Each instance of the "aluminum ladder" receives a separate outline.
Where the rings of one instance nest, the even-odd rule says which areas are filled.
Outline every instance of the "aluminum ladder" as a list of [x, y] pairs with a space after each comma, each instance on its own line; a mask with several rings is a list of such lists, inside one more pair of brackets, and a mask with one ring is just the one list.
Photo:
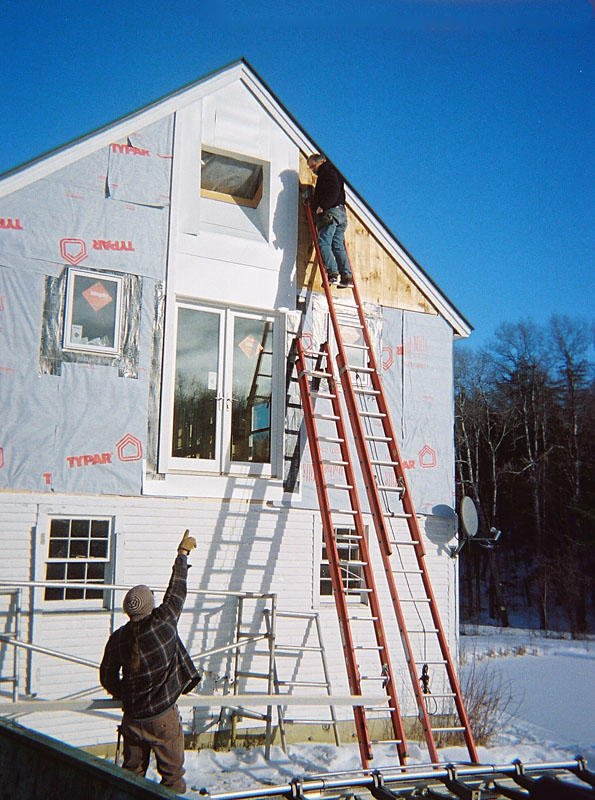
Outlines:
[[[311, 208], [307, 201], [305, 207], [337, 349], [336, 361], [372, 518], [378, 541], [384, 570], [398, 626], [421, 724], [432, 762], [439, 761], [434, 734], [462, 733], [472, 763], [479, 763], [474, 740], [425, 561], [425, 549], [390, 415], [370, 334], [355, 278], [351, 287], [342, 290], [342, 300], [335, 301], [324, 267]], [[405, 520], [408, 534], [404, 539], [394, 528], [398, 519]], [[431, 716], [440, 717], [440, 723], [432, 727]], [[362, 364], [353, 365], [359, 354]], [[423, 667], [420, 675], [418, 661]]]

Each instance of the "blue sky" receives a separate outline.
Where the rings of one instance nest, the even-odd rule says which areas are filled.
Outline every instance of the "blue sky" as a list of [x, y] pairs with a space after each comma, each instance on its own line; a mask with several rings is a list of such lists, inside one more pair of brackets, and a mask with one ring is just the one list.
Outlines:
[[543, 324], [554, 313], [593, 320], [595, 173], [594, 96], [595, 0], [348, 0], [313, 3], [306, 0], [228, 0], [95, 2], [7, 0], [0, 32], [2, 95], [0, 173], [143, 106], [243, 56], [473, 326], [472, 344], [487, 344], [500, 323], [530, 319]]

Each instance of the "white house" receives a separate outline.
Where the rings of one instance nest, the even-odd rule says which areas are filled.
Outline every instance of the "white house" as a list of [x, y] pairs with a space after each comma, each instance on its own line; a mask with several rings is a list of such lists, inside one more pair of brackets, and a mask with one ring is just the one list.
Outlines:
[[[143, 109], [0, 178], [0, 542], [0, 631], [9, 632], [35, 648], [19, 647], [15, 670], [12, 643], [0, 641], [0, 693], [8, 701], [14, 692], [49, 699], [71, 697], [98, 687], [97, 664], [110, 631], [124, 622], [120, 591], [101, 591], [100, 584], [166, 586], [177, 543], [187, 527], [197, 540], [189, 586], [204, 593], [189, 595], [180, 630], [192, 655], [219, 650], [197, 662], [205, 669], [204, 694], [248, 687], [251, 652], [224, 648], [236, 641], [237, 598], [211, 592], [255, 593], [243, 612], [246, 626], [261, 631], [263, 595], [274, 595], [278, 611], [319, 613], [333, 693], [348, 693], [335, 609], [324, 570], [320, 518], [307, 443], [303, 434], [291, 347], [297, 332], [312, 343], [326, 338], [327, 312], [300, 197], [300, 184], [312, 182], [305, 158], [319, 149], [245, 61], [239, 61]], [[352, 187], [348, 187], [348, 247], [366, 308], [426, 544], [427, 558], [445, 629], [454, 648], [457, 640], [457, 570], [448, 550], [454, 535], [453, 339], [470, 334], [470, 326]], [[18, 721], [75, 745], [113, 741], [116, 715], [101, 717], [62, 712], [22, 716]], [[402, 677], [402, 709], [415, 713], [396, 624], [390, 623], [394, 664]], [[276, 643], [306, 641], [296, 618], [277, 616]], [[293, 679], [321, 672], [317, 656], [304, 652], [290, 660]], [[219, 710], [187, 717], [197, 733], [215, 723]], [[66, 653], [92, 665], [67, 663], [36, 648]]]

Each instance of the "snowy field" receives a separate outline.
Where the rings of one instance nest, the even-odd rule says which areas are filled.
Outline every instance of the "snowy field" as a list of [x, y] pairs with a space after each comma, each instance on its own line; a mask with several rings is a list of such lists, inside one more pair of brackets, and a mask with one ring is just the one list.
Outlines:
[[[461, 652], [467, 670], [474, 659], [478, 664], [496, 672], [502, 686], [509, 687], [513, 701], [509, 710], [513, 715], [504, 725], [489, 747], [478, 747], [481, 763], [503, 765], [518, 758], [527, 763], [534, 762], [568, 760], [580, 754], [588, 760], [591, 769], [595, 769], [595, 703], [593, 690], [595, 674], [595, 638], [579, 641], [561, 638], [549, 638], [535, 631], [466, 626], [467, 635], [461, 636]], [[264, 760], [263, 748], [239, 749], [230, 752], [188, 751], [186, 757], [188, 797], [201, 797], [199, 790], [204, 787], [212, 794], [287, 783], [292, 778], [358, 769], [360, 765], [358, 745], [347, 745], [340, 748], [324, 744], [289, 745], [287, 756], [278, 748], [273, 748], [270, 763]], [[395, 767], [399, 764], [395, 745], [375, 746], [374, 768]], [[439, 751], [443, 762], [468, 761], [467, 750], [461, 747], [449, 747]], [[409, 741], [409, 764], [420, 764], [428, 761], [426, 748]], [[147, 777], [159, 781], [158, 775], [151, 766]]]

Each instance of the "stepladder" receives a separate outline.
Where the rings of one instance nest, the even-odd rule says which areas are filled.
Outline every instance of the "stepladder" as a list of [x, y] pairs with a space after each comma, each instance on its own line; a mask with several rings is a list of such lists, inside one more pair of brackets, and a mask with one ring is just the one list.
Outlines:
[[[311, 209], [305, 204], [328, 310], [328, 316], [344, 408], [355, 450], [358, 469], [352, 484], [359, 485], [366, 500], [380, 552], [381, 569], [387, 585], [422, 730], [432, 761], [439, 761], [437, 744], [462, 736], [472, 762], [479, 762], [456, 671], [430, 579], [424, 540], [398, 445], [371, 335], [357, 284], [357, 265], [352, 265], [353, 285], [345, 289], [335, 289], [328, 282], [319, 247]], [[314, 426], [306, 418], [315, 411], [304, 406], [304, 417], [311, 451], [317, 434]], [[321, 480], [326, 481], [324, 470]]]

